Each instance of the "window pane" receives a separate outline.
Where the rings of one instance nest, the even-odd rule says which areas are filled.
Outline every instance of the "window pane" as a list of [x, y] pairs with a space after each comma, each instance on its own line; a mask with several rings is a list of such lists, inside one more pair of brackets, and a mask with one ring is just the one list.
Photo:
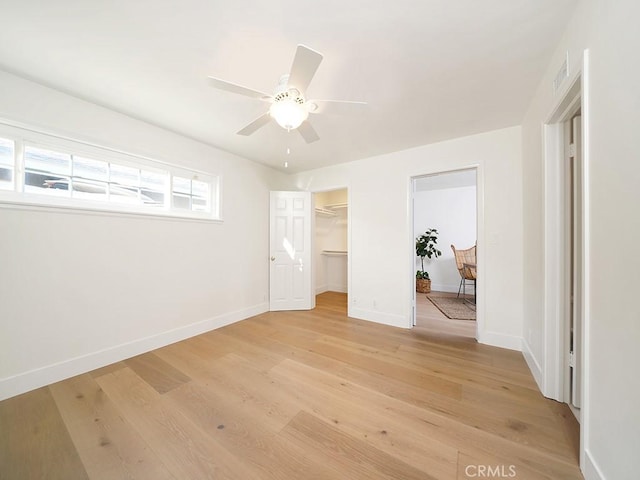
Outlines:
[[207, 211], [209, 202], [209, 186], [207, 183], [194, 180], [192, 182], [192, 190], [193, 194], [192, 203], [192, 210], [197, 211]]
[[109, 192], [110, 192], [109, 200], [112, 202], [119, 203], [132, 204], [136, 205], [142, 203], [140, 196], [139, 188], [133, 187], [124, 187], [118, 185], [110, 184]]
[[14, 142], [12, 141], [0, 138], [0, 189], [12, 189], [13, 187], [14, 152]]
[[71, 161], [70, 155], [52, 151], [27, 146], [24, 153], [25, 169], [25, 192], [62, 196], [69, 197], [69, 177]]
[[191, 180], [185, 178], [174, 176], [173, 179], [173, 208], [178, 209], [191, 210]]
[[108, 181], [109, 175], [108, 163], [76, 156], [74, 154], [73, 159], [73, 175], [74, 179], [78, 178], [96, 180], [104, 182]]
[[173, 196], [173, 209], [180, 209], [191, 210], [191, 196], [189, 195], [178, 194], [174, 193]]
[[89, 180], [78, 179], [74, 177], [72, 180], [72, 197], [90, 200], [106, 201], [107, 197], [107, 183]]
[[114, 164], [110, 164], [110, 201], [118, 203], [135, 204], [141, 204], [139, 184], [140, 180], [140, 170], [135, 168], [118, 165]]
[[178, 193], [191, 194], [191, 180], [180, 177], [174, 176], [173, 179], [173, 192]]
[[139, 169], [123, 166], [111, 164], [111, 179], [110, 177], [111, 183], [126, 186], [139, 186]]
[[71, 194], [73, 198], [78, 198], [90, 200], [96, 200], [105, 201], [107, 198], [107, 183], [109, 170], [108, 163], [76, 156], [72, 157], [73, 176], [71, 183], [72, 190]]
[[142, 194], [150, 200], [144, 200], [144, 204], [157, 205], [163, 206], [165, 201], [165, 195], [168, 179], [168, 173], [162, 173], [152, 172], [141, 170], [141, 180]]

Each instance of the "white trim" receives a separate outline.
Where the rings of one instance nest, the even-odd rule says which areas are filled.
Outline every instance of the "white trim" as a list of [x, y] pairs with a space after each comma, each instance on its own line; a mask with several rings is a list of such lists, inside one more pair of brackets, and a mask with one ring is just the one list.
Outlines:
[[161, 210], [151, 211], [144, 209], [138, 210], [128, 206], [127, 209], [109, 208], [111, 204], [105, 203], [99, 203], [88, 205], [89, 201], [85, 200], [79, 202], [64, 198], [47, 197], [47, 201], [41, 201], [39, 196], [35, 198], [28, 194], [17, 194], [13, 192], [0, 191], [0, 208], [52, 213], [58, 213], [99, 216], [132, 217], [166, 220], [189, 221], [222, 224], [224, 219], [194, 214], [190, 215], [186, 210], [184, 214], [179, 214], [174, 211]]
[[269, 311], [269, 303], [262, 303], [243, 309], [227, 313], [171, 330], [120, 345], [66, 360], [9, 377], [0, 379], [0, 400], [8, 398], [99, 368], [195, 336], [248, 318]]
[[584, 476], [585, 480], [605, 480], [606, 478], [602, 471], [598, 466], [591, 454], [590, 450], [584, 450], [584, 461], [581, 465], [581, 469]]
[[564, 230], [562, 226], [562, 215], [560, 207], [562, 203], [561, 193], [564, 176], [560, 159], [564, 156], [559, 150], [561, 143], [561, 126], [544, 125], [543, 131], [544, 153], [544, 311], [543, 326], [544, 330], [543, 355], [543, 379], [540, 392], [545, 396], [559, 401], [563, 401], [562, 375], [558, 373], [563, 371], [563, 362], [560, 355], [560, 351], [564, 336], [560, 290], [563, 284], [564, 268], [560, 261], [561, 253], [564, 249]]
[[390, 326], [404, 328], [413, 328], [408, 325], [407, 317], [401, 315], [366, 309], [354, 307], [350, 309], [349, 316], [350, 317], [373, 322]]
[[479, 334], [478, 342], [483, 344], [518, 351], [522, 351], [523, 338], [519, 336], [511, 335], [495, 332], [490, 332], [484, 331]]
[[[457, 294], [461, 284], [439, 284], [432, 281], [431, 288], [432, 291], [441, 292], [455, 293]], [[466, 287], [466, 291], [467, 295], [472, 294], [474, 289], [474, 285], [472, 281], [467, 281]], [[462, 288], [459, 293], [462, 295]]]
[[334, 283], [329, 283], [327, 287], [327, 291], [337, 292], [342, 293], [348, 293], [348, 289], [346, 285], [342, 284]]
[[540, 364], [533, 354], [529, 345], [525, 338], [522, 342], [522, 352], [526, 362], [529, 368], [532, 373], [537, 384], [540, 390], [542, 391], [543, 379], [543, 375], [542, 368]]
[[590, 153], [590, 51], [585, 49], [583, 59], [582, 89], [581, 93], [583, 126], [582, 132], [583, 140], [582, 150], [583, 170], [583, 177], [582, 181], [583, 187], [583, 234], [582, 259], [583, 265], [582, 304], [581, 309], [583, 313], [581, 360], [582, 364], [581, 418], [580, 441], [580, 464], [583, 472], [587, 472], [587, 461], [591, 462], [594, 469], [602, 479], [605, 479], [588, 452], [590, 433], [590, 343], [591, 321], [589, 303], [591, 296], [590, 240], [591, 236], [591, 206]]
[[[543, 126], [544, 212], [544, 305], [543, 376], [541, 390], [544, 396], [562, 402], [566, 400], [564, 391], [566, 356], [562, 346], [566, 344], [565, 325], [565, 279], [566, 275], [564, 262], [566, 239], [564, 224], [564, 201], [565, 179], [563, 141], [564, 134], [562, 124], [566, 117], [579, 106], [583, 95], [581, 84], [583, 77], [583, 68], [578, 68], [559, 95]], [[583, 124], [587, 120], [583, 113]]]
[[543, 395], [561, 401], [571, 401], [564, 398], [565, 362], [563, 348], [565, 336], [562, 308], [563, 268], [560, 261], [563, 256], [558, 254], [564, 249], [564, 236], [560, 211], [563, 176], [558, 160], [564, 153], [558, 151], [562, 134], [560, 122], [564, 121], [566, 116], [577, 107], [576, 97], [579, 97], [582, 119], [583, 185], [583, 230], [582, 263], [583, 273], [582, 296], [582, 395], [580, 439], [580, 466], [587, 480], [605, 478], [589, 454], [590, 406], [589, 386], [590, 372], [589, 355], [590, 347], [590, 310], [588, 305], [590, 297], [590, 187], [590, 134], [589, 130], [590, 114], [589, 89], [589, 50], [584, 50], [582, 65], [574, 74], [560, 94], [544, 125], [544, 194], [545, 210], [544, 227], [545, 235], [544, 312], [542, 388]]
[[330, 290], [326, 284], [320, 286], [316, 286], [315, 290], [316, 294], [317, 295], [318, 295], [326, 292]]

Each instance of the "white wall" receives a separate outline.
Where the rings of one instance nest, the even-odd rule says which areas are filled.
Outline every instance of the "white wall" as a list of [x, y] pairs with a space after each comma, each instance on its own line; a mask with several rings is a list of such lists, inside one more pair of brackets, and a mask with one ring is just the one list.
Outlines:
[[519, 126], [490, 132], [303, 173], [296, 176], [298, 187], [318, 191], [337, 185], [348, 185], [350, 193], [349, 213], [351, 217], [351, 274], [349, 314], [353, 316], [407, 328], [411, 322], [411, 298], [415, 279], [412, 220], [410, 214], [411, 177], [455, 169], [478, 166], [478, 187], [483, 193], [483, 236], [478, 238], [479, 249], [484, 252], [484, 265], [479, 264], [479, 274], [484, 282], [478, 289], [479, 310], [483, 308], [484, 322], [479, 333], [481, 342], [517, 349], [521, 347], [522, 325], [522, 283], [521, 178], [521, 139]]
[[0, 399], [52, 382], [266, 310], [268, 306], [268, 221], [269, 189], [285, 186], [285, 178], [255, 163], [5, 73], [0, 73], [0, 117], [20, 121], [60, 134], [216, 174], [222, 174], [223, 223], [113, 215], [80, 214], [67, 211], [19, 208], [2, 205], [0, 209]]
[[[476, 186], [468, 187], [449, 188], [421, 191], [416, 192], [414, 200], [414, 238], [420, 235], [430, 228], [435, 228], [439, 231], [438, 240], [438, 247], [442, 254], [439, 258], [425, 259], [425, 270], [429, 273], [432, 283], [432, 291], [458, 292], [461, 277], [457, 269], [454, 255], [450, 245], [454, 244], [457, 249], [466, 249], [475, 245], [477, 236], [476, 229]], [[473, 293], [473, 287], [472, 282], [467, 282], [467, 293]], [[421, 268], [420, 258], [416, 256], [416, 270]]]
[[640, 278], [637, 274], [640, 261], [635, 253], [640, 235], [640, 217], [638, 213], [640, 176], [637, 140], [640, 121], [640, 57], [638, 53], [640, 34], [637, 24], [640, 13], [640, 4], [634, 0], [585, 0], [580, 3], [532, 102], [523, 125], [524, 233], [525, 256], [524, 271], [525, 339], [531, 355], [544, 367], [544, 272], [543, 268], [544, 200], [542, 141], [541, 126], [551, 112], [556, 101], [552, 94], [551, 83], [568, 50], [571, 72], [579, 66], [584, 48], [589, 48], [590, 65], [587, 98], [590, 106], [588, 164], [590, 179], [588, 189], [590, 232], [588, 238], [587, 266], [590, 271], [586, 355], [587, 368], [585, 372], [586, 396], [582, 410], [585, 456], [583, 465], [586, 479], [602, 478], [617, 480], [638, 478], [640, 434], [640, 383], [637, 379], [637, 368], [640, 363], [640, 324], [636, 299], [632, 293], [640, 290]]

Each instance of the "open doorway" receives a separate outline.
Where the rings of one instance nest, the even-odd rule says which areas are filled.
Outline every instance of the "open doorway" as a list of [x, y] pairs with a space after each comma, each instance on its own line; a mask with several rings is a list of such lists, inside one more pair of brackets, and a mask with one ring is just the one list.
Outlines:
[[[414, 300], [414, 326], [431, 332], [462, 337], [477, 338], [476, 300], [477, 268], [477, 171], [474, 168], [413, 178], [413, 236], [416, 240], [424, 235], [436, 238], [435, 248], [438, 252], [422, 258], [415, 252], [416, 290]], [[418, 278], [423, 276], [427, 277], [431, 284], [425, 289]]]
[[347, 297], [349, 280], [348, 271], [348, 223], [349, 215], [348, 192], [347, 187], [338, 189], [314, 193], [315, 218], [314, 239], [315, 291], [317, 297], [330, 301], [337, 305], [348, 305]]
[[584, 128], [588, 111], [588, 105], [583, 96], [583, 86], [585, 71], [576, 73], [544, 127], [545, 138], [545, 296], [547, 300], [545, 330], [544, 395], [567, 403], [579, 423], [585, 407], [584, 386], [585, 374], [585, 349], [589, 346], [584, 338], [589, 315], [586, 306], [588, 279], [588, 265], [586, 261], [588, 221], [588, 183], [587, 138]]

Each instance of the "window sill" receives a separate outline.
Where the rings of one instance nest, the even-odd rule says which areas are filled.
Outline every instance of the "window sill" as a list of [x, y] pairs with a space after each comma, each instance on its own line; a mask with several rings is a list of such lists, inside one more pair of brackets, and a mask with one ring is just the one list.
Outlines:
[[223, 219], [188, 213], [182, 214], [174, 212], [160, 211], [151, 212], [133, 209], [124, 209], [110, 208], [100, 205], [71, 205], [60, 203], [55, 203], [45, 202], [38, 199], [26, 198], [14, 199], [12, 195], [8, 195], [4, 192], [0, 192], [0, 208], [20, 210], [82, 215], [108, 216], [117, 217], [136, 218], [134, 217], [158, 220], [165, 220], [210, 223], [220, 224], [225, 223]]

